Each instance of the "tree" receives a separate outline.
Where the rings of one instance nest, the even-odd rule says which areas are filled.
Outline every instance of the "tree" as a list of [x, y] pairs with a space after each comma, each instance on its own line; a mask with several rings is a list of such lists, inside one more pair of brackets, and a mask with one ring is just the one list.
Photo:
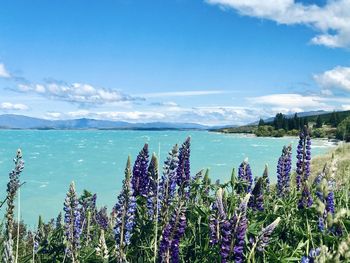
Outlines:
[[261, 118], [260, 118], [258, 126], [264, 126], [265, 124], [264, 120]]
[[334, 127], [338, 127], [336, 126], [340, 123], [339, 120], [339, 114], [337, 112], [333, 111], [330, 117], [330, 120], [329, 121], [331, 126]]
[[349, 142], [350, 140], [350, 117], [348, 117], [345, 119], [338, 125], [336, 135], [337, 139], [345, 140], [345, 141]]
[[322, 119], [320, 115], [318, 115], [316, 121], [315, 128], [322, 128], [323, 123]]
[[277, 130], [282, 129], [284, 125], [283, 126], [284, 119], [284, 115], [282, 113], [278, 113], [274, 119], [273, 125], [274, 123], [274, 128]]

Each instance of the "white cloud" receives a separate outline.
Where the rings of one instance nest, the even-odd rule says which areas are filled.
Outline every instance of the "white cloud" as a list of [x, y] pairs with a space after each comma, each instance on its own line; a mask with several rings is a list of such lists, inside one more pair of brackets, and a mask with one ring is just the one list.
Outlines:
[[102, 88], [98, 88], [88, 84], [79, 83], [67, 84], [55, 82], [43, 84], [19, 84], [17, 89], [21, 92], [30, 92], [34, 93], [53, 99], [70, 102], [82, 104], [96, 104], [94, 105], [102, 104], [120, 102], [130, 101], [138, 99], [124, 94], [119, 91], [108, 89]]
[[0, 63], [0, 78], [9, 78], [11, 77], [10, 73], [6, 70], [5, 65], [2, 63]]
[[341, 109], [345, 111], [346, 111], [350, 110], [350, 104], [345, 104], [347, 105], [341, 105]]
[[144, 122], [158, 120], [160, 120], [166, 117], [166, 115], [162, 113], [151, 111], [101, 111], [96, 112], [85, 110], [80, 110], [76, 111], [72, 111], [65, 114], [61, 114], [60, 117], [61, 119], [66, 118], [91, 118], [105, 120], [121, 121]]
[[148, 93], [138, 95], [144, 98], [150, 98], [169, 97], [178, 97], [195, 96], [199, 96], [210, 95], [221, 94], [225, 93], [225, 91], [219, 90], [197, 90], [193, 91], [182, 91], [166, 92]]
[[250, 98], [251, 99], [247, 99], [254, 104], [265, 105], [273, 107], [275, 109], [287, 109], [290, 111], [297, 111], [295, 110], [301, 111], [305, 109], [314, 108], [318, 108], [318, 109], [322, 108], [327, 107], [322, 98], [317, 96], [306, 96], [299, 94], [271, 94], [273, 95], [268, 95]]
[[60, 119], [63, 115], [62, 113], [56, 112], [48, 112], [45, 114], [47, 118], [52, 119]]
[[207, 3], [219, 5], [224, 8], [233, 8], [243, 15], [271, 20], [281, 24], [289, 25], [302, 24], [310, 26], [319, 33], [311, 39], [311, 43], [319, 45], [324, 45], [330, 47], [350, 47], [350, 0], [328, 0], [326, 5], [322, 6], [318, 6], [314, 4], [310, 5], [306, 5], [300, 2], [296, 2], [293, 0], [232, 0], [206, 0]]
[[3, 110], [16, 110], [14, 111], [21, 110], [27, 110], [30, 108], [26, 105], [22, 104], [17, 104], [8, 102], [4, 102], [0, 104], [0, 109]]
[[151, 105], [156, 106], [172, 107], [176, 107], [180, 106], [175, 102], [171, 101], [168, 101], [164, 102], [157, 102], [151, 103]]
[[330, 70], [326, 71], [321, 74], [317, 74], [313, 76], [315, 80], [319, 85], [319, 86], [325, 90], [333, 88], [344, 89], [342, 90], [350, 91], [350, 67], [344, 67], [338, 66]]

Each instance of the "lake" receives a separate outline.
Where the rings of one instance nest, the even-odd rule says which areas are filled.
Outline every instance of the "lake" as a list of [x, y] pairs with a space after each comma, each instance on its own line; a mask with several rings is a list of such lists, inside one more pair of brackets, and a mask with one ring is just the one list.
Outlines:
[[[229, 180], [232, 168], [237, 168], [244, 158], [248, 156], [254, 176], [261, 176], [266, 162], [270, 168], [270, 177], [272, 182], [276, 181], [276, 167], [283, 145], [292, 143], [295, 158], [295, 149], [298, 139], [289, 137], [281, 138], [259, 138], [242, 135], [233, 135], [214, 133], [203, 131], [101, 131], [97, 130], [75, 131], [67, 131], [7, 130], [0, 130], [0, 177], [1, 195], [2, 201], [6, 196], [6, 186], [8, 179], [8, 174], [13, 166], [12, 160], [16, 153], [17, 147], [22, 149], [25, 162], [25, 168], [20, 180], [27, 182], [21, 189], [21, 216], [30, 227], [36, 225], [38, 215], [42, 215], [46, 221], [55, 216], [62, 210], [65, 195], [71, 181], [75, 181], [78, 193], [85, 189], [97, 193], [97, 204], [101, 206], [106, 205], [110, 209], [116, 201], [118, 192], [120, 191], [125, 165], [128, 155], [131, 155], [133, 162], [144, 143], [149, 143], [150, 152], [158, 152], [160, 147], [160, 159], [162, 163], [168, 152], [175, 143], [181, 144], [187, 136], [191, 136], [191, 170], [193, 175], [202, 168], [209, 168], [212, 180], [219, 179], [223, 181]], [[312, 152], [313, 156], [323, 153], [332, 147], [324, 141], [313, 141]], [[1, 210], [2, 215], [6, 209], [4, 205]]]

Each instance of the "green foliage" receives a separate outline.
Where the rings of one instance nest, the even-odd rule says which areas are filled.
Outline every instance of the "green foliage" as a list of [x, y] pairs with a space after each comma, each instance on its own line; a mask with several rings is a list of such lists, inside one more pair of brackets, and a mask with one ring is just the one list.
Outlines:
[[338, 125], [336, 133], [336, 137], [339, 139], [347, 141], [350, 141], [350, 117], [348, 117], [345, 119]]
[[314, 129], [312, 131], [312, 136], [316, 138], [322, 138], [326, 137], [326, 133], [324, 129], [318, 128]]

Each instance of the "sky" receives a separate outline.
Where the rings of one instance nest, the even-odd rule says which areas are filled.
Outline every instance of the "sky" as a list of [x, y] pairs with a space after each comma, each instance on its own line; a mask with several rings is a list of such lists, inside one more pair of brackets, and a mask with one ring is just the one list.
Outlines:
[[135, 122], [192, 122], [210, 125], [244, 124], [274, 115], [279, 112], [286, 114], [315, 110], [350, 110], [350, 10], [350, 0], [307, 0], [302, 1], [282, 0], [107, 0], [100, 1], [70, 0], [31, 1], [3, 0], [0, 9], [0, 114], [18, 114], [49, 119], [89, 118]]

